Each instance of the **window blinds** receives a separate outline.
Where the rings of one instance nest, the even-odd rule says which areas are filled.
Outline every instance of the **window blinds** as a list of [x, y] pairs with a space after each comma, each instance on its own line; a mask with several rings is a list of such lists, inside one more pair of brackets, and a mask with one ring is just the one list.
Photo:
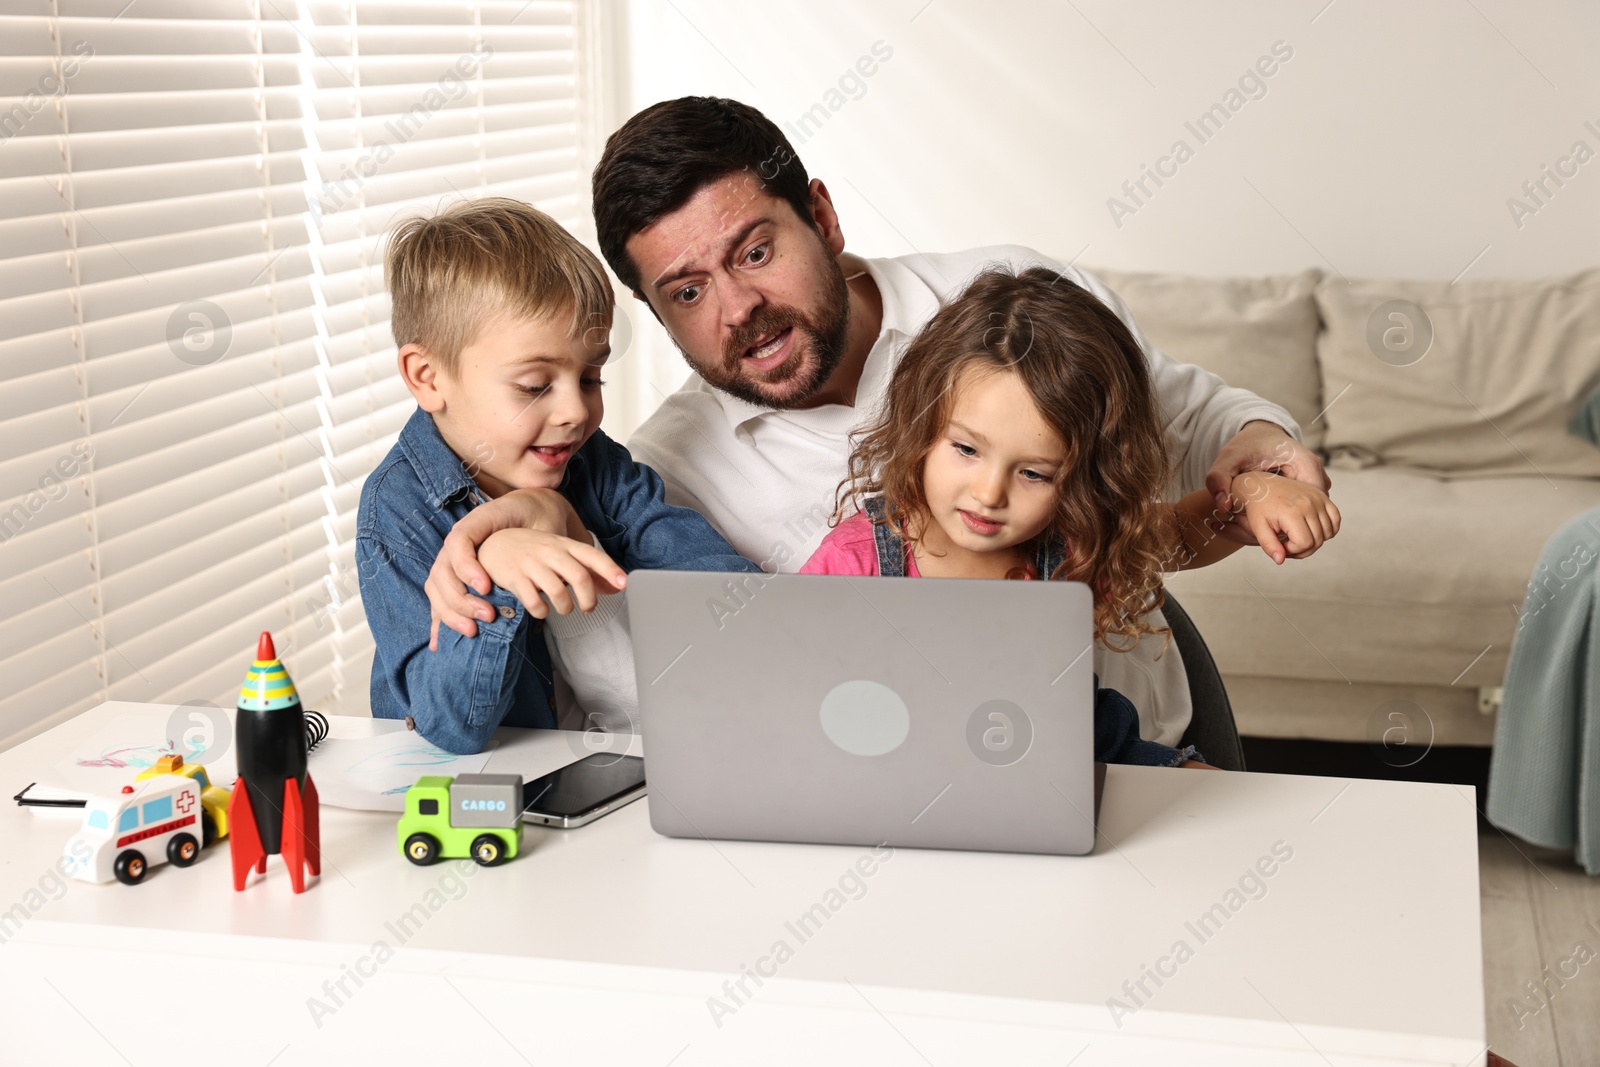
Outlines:
[[371, 647], [357, 593], [352, 537], [360, 488], [414, 406], [396, 373], [382, 274], [382, 234], [397, 217], [488, 193], [530, 200], [587, 239], [587, 174], [599, 140], [589, 5], [541, 0], [352, 3], [335, 0], [10, 0], [0, 13], [0, 680], [0, 739], [17, 739], [106, 699], [231, 704], [259, 631], [270, 628], [308, 706], [365, 712]]

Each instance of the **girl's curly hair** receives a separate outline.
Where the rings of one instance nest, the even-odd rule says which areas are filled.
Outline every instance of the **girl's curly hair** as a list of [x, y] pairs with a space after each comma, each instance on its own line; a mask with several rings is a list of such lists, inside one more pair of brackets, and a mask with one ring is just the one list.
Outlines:
[[1052, 271], [1036, 267], [1017, 274], [1000, 268], [985, 271], [959, 296], [940, 310], [910, 344], [895, 369], [882, 410], [855, 438], [847, 478], [838, 486], [836, 521], [850, 504], [861, 510], [867, 497], [883, 496], [886, 519], [913, 539], [929, 509], [922, 485], [925, 461], [951, 418], [955, 383], [968, 370], [1018, 373], [1042, 417], [1064, 444], [1064, 460], [1056, 477], [1058, 509], [1042, 537], [1059, 534], [1065, 545], [1065, 562], [1050, 578], [1084, 582], [1094, 593], [1095, 637], [1123, 636], [1129, 652], [1142, 634], [1168, 634], [1151, 626], [1145, 616], [1164, 601], [1161, 576], [1181, 543], [1176, 518], [1157, 498], [1171, 470], [1164, 425], [1141, 348], [1119, 316], [1088, 291]]

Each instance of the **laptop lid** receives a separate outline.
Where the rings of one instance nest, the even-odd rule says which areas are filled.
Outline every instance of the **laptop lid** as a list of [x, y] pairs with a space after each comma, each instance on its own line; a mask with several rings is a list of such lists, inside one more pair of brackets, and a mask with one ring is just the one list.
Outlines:
[[1086, 585], [1057, 581], [993, 581], [640, 571], [629, 575], [629, 605], [654, 829], [668, 836], [1072, 854], [1088, 853], [1094, 842], [1092, 599]]

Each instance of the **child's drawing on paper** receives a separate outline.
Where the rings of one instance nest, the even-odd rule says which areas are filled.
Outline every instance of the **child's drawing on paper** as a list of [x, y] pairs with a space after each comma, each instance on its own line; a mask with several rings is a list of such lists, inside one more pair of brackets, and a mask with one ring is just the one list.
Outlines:
[[459, 758], [453, 754], [419, 739], [412, 745], [369, 755], [356, 760], [346, 769], [354, 777], [360, 777], [365, 773], [381, 773], [387, 775], [389, 771], [410, 768], [406, 782], [381, 790], [381, 796], [403, 796], [414, 783], [414, 777], [420, 777], [428, 768], [437, 768], [454, 762]]
[[409, 744], [398, 745], [368, 754], [349, 764], [346, 770], [353, 774], [369, 773], [402, 768], [431, 768], [454, 762], [459, 758], [454, 754], [423, 741], [417, 740]]
[[334, 806], [399, 812], [404, 810], [404, 793], [420, 776], [431, 774], [451, 776], [482, 771], [489, 758], [489, 751], [460, 757], [421, 740], [414, 732], [401, 730], [362, 738], [328, 738], [312, 754], [310, 769], [316, 780], [321, 802]]
[[187, 762], [204, 762], [212, 782], [223, 787], [231, 784], [236, 775], [236, 764], [225, 734], [220, 743], [215, 732], [189, 730], [174, 738], [172, 707], [153, 708], [121, 714], [76, 746], [56, 764], [57, 781], [52, 784], [83, 792], [112, 793], [133, 782], [138, 773], [154, 765], [162, 756], [177, 754]]
[[187, 757], [204, 750], [205, 746], [197, 746], [190, 753], [178, 753], [178, 746], [173, 740], [168, 739], [159, 745], [141, 745], [117, 746], [92, 757], [79, 756], [74, 759], [74, 765], [81, 767], [114, 768], [127, 768], [142, 770], [154, 765], [163, 755], [180, 754]]

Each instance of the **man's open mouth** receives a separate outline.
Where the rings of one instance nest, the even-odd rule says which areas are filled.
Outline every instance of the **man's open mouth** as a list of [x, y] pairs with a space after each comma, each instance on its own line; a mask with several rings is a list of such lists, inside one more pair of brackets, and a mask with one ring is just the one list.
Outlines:
[[762, 370], [768, 369], [781, 363], [788, 353], [794, 328], [790, 326], [746, 349], [742, 359]]

